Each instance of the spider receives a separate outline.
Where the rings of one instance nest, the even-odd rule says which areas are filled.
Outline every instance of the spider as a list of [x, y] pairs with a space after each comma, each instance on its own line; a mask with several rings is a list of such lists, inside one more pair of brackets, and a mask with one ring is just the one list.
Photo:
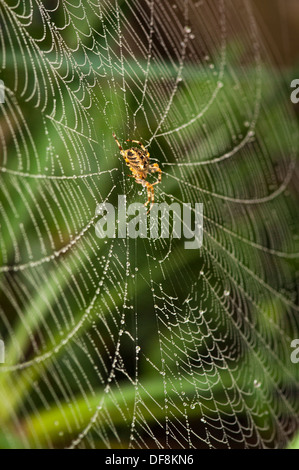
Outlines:
[[[135, 178], [136, 183], [141, 184], [142, 186], [147, 188], [148, 201], [143, 205], [147, 206], [150, 202], [151, 204], [148, 212], [152, 209], [154, 202], [154, 190], [153, 186], [161, 182], [162, 172], [157, 163], [150, 164], [150, 154], [141, 142], [135, 140], [127, 139], [127, 142], [137, 143], [141, 148], [141, 149], [134, 147], [124, 150], [117, 139], [115, 134], [113, 131], [113, 136], [126, 163], [129, 167], [132, 173], [133, 174], [128, 176]], [[154, 173], [158, 171], [158, 179], [155, 183], [151, 183], [146, 180], [148, 173]]]

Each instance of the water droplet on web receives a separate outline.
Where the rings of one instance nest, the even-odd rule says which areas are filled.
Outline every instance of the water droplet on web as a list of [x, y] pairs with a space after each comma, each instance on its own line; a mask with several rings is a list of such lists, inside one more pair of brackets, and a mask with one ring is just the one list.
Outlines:
[[191, 27], [189, 26], [185, 26], [185, 28], [184, 29], [187, 34], [190, 34], [191, 32]]
[[230, 291], [228, 290], [224, 290], [224, 291], [223, 295], [227, 297], [228, 296], [230, 295]]
[[261, 386], [261, 382], [256, 379], [254, 381], [254, 387], [256, 388], [260, 388]]

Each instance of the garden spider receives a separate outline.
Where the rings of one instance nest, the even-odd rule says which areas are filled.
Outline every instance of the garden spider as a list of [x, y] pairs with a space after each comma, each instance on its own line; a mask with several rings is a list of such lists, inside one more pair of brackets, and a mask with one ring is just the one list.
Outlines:
[[[124, 151], [122, 147], [116, 137], [115, 133], [113, 131], [113, 136], [119, 148], [121, 154], [125, 160], [130, 169], [133, 174], [129, 177], [133, 177], [137, 183], [147, 188], [148, 201], [143, 205], [147, 206], [150, 202], [151, 204], [147, 214], [153, 206], [154, 202], [154, 190], [153, 186], [161, 182], [162, 172], [157, 163], [150, 164], [150, 155], [149, 153], [141, 142], [135, 140], [127, 139], [127, 142], [131, 142], [136, 143], [142, 148], [140, 149], [135, 147], [125, 150]], [[146, 180], [148, 173], [154, 173], [158, 171], [158, 179], [155, 183], [151, 183]]]

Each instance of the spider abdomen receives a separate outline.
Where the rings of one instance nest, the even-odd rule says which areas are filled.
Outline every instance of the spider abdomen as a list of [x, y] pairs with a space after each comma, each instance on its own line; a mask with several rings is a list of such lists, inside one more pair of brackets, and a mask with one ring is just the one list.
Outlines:
[[137, 148], [129, 148], [131, 149], [125, 151], [128, 166], [132, 167], [134, 170], [143, 174], [143, 177], [146, 177], [148, 170], [149, 163], [149, 159], [145, 153], [141, 150]]

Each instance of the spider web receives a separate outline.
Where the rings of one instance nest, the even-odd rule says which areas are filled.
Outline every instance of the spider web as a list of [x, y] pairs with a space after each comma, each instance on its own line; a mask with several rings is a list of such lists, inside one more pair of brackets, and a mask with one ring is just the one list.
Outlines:
[[[298, 427], [298, 367], [290, 361], [290, 342], [298, 336], [298, 238], [295, 151], [298, 135], [281, 78], [269, 60], [269, 47], [264, 40], [250, 1], [184, 1], [144, 0], [27, 2], [1, 1], [1, 74], [5, 87], [5, 103], [1, 104], [1, 237], [0, 337], [5, 341], [5, 363], [0, 366], [1, 431], [8, 447], [158, 448], [284, 447]], [[155, 202], [204, 203], [203, 246], [198, 250], [184, 250], [183, 240], [173, 238], [143, 239], [116, 238], [100, 240], [95, 233], [97, 203], [108, 202], [116, 204], [118, 195], [125, 194], [128, 202], [145, 202], [146, 192], [130, 178], [112, 136], [113, 130], [124, 145], [127, 138], [141, 140], [162, 170], [162, 183], [155, 186]]]

